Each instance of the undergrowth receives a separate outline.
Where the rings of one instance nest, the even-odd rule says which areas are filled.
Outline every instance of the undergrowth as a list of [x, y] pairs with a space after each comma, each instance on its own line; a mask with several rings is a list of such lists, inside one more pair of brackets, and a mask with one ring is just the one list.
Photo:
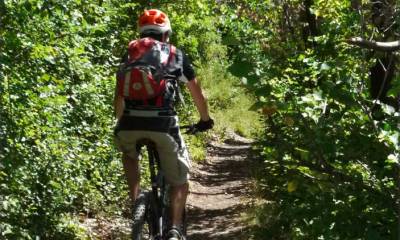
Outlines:
[[246, 91], [239, 79], [229, 74], [225, 65], [217, 62], [211, 62], [199, 68], [198, 74], [203, 88], [208, 99], [211, 114], [215, 119], [215, 133], [224, 139], [226, 137], [230, 137], [226, 134], [233, 132], [244, 137], [253, 138], [259, 133], [262, 126], [259, 113], [258, 113], [249, 109], [254, 102], [253, 96]]
[[[189, 148], [192, 160], [199, 161], [205, 159], [206, 150], [205, 146], [208, 140], [212, 138], [222, 141], [230, 137], [234, 134], [249, 138], [253, 138], [261, 132], [262, 126], [259, 113], [254, 111], [250, 110], [253, 101], [253, 96], [246, 92], [246, 89], [240, 85], [240, 80], [228, 73], [226, 64], [218, 62], [208, 62], [197, 67], [197, 78], [203, 90], [204, 95], [206, 96], [209, 107], [210, 114], [215, 123], [214, 128], [206, 133], [201, 133], [194, 136], [190, 136], [184, 135]], [[180, 110], [180, 115], [183, 121], [183, 125], [198, 122], [199, 116], [187, 92], [184, 92], [186, 103]]]

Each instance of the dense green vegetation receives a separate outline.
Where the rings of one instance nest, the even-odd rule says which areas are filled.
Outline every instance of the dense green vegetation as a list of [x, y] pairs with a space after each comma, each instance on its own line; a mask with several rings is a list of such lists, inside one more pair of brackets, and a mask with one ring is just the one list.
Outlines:
[[[398, 8], [393, 1], [384, 1], [385, 4], [354, 1], [307, 1], [296, 1], [248, 1], [230, 9], [231, 16], [239, 14], [239, 19], [226, 17], [234, 23], [228, 25], [237, 41], [234, 48], [241, 52], [232, 70], [241, 69], [235, 74], [244, 77], [249, 87], [259, 98], [254, 107], [261, 109], [265, 115], [266, 131], [260, 143], [264, 162], [259, 174], [259, 185], [263, 198], [267, 200], [256, 209], [258, 230], [256, 239], [398, 239], [399, 210], [399, 120], [398, 105], [388, 100], [398, 97], [399, 78], [392, 68], [396, 58], [393, 54], [360, 49], [346, 44], [346, 39], [356, 36], [382, 41], [390, 41], [399, 36], [399, 15]], [[379, 94], [372, 94], [377, 87]], [[388, 88], [385, 83], [392, 83]]]
[[[94, 216], [101, 214], [122, 215], [127, 207], [127, 194], [120, 161], [112, 140], [113, 117], [111, 104], [113, 95], [115, 70], [129, 40], [137, 37], [136, 20], [144, 8], [154, 7], [162, 9], [171, 17], [174, 32], [171, 41], [186, 52], [196, 65], [199, 78], [209, 98], [210, 107], [217, 122], [215, 133], [222, 137], [229, 131], [258, 138], [257, 148], [260, 153], [260, 168], [257, 175], [259, 198], [253, 212], [253, 239], [398, 239], [400, 222], [400, 159], [398, 98], [400, 82], [396, 69], [397, 53], [364, 49], [345, 43], [351, 36], [382, 41], [399, 40], [399, 7], [396, 1], [324, 1], [320, 0], [210, 1], [152, 1], [82, 0], [60, 1], [28, 0], [2, 0], [0, 7], [0, 239], [80, 239], [85, 238], [85, 232], [77, 226], [78, 214]], [[195, 159], [205, 157], [201, 137], [188, 139]], [[180, 115], [184, 122], [195, 121], [193, 105], [180, 107]]]
[[[136, 19], [147, 5], [138, 3], [126, 3], [119, 1], [1, 1], [0, 56], [0, 147], [0, 239], [35, 239], [37, 235], [43, 239], [72, 239], [85, 237], [85, 233], [78, 226], [77, 216], [122, 215], [129, 206], [128, 198], [119, 155], [115, 149], [112, 138], [112, 129], [115, 124], [112, 111], [112, 103], [115, 81], [114, 77], [116, 69], [129, 41], [137, 36]], [[217, 132], [222, 133], [227, 127], [250, 135], [250, 128], [257, 119], [257, 114], [247, 111], [252, 103], [246, 99], [244, 90], [238, 87], [233, 76], [226, 72], [227, 64], [226, 47], [221, 44], [221, 38], [214, 23], [215, 19], [209, 7], [194, 0], [191, 4], [162, 5], [173, 21], [174, 34], [172, 41], [192, 58], [198, 69], [199, 80], [205, 85], [211, 86], [213, 81], [224, 86], [216, 92], [210, 88], [209, 100], [213, 113], [222, 123], [217, 122]], [[205, 157], [204, 136], [189, 139], [193, 159], [200, 159]], [[240, 124], [230, 115], [223, 119], [224, 111], [240, 100], [241, 114], [248, 115], [246, 125]], [[184, 122], [194, 122], [198, 120], [192, 105], [188, 102], [179, 109]], [[205, 11], [197, 11], [199, 7]]]

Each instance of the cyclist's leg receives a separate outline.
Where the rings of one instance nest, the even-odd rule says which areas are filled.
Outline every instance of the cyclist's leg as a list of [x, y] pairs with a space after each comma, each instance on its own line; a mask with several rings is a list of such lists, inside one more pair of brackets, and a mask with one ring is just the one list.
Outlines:
[[138, 158], [134, 158], [123, 152], [122, 156], [123, 166], [128, 185], [129, 189], [129, 193], [132, 201], [133, 202], [137, 199], [139, 192], [140, 178], [139, 163]]
[[123, 130], [125, 131], [119, 131], [115, 136], [115, 142], [118, 148], [122, 153], [122, 160], [125, 174], [130, 192], [130, 196], [133, 203], [137, 199], [139, 191], [140, 176], [139, 165], [139, 153], [136, 148], [136, 143], [138, 139], [142, 138], [143, 133], [140, 131], [129, 131]]
[[190, 163], [186, 147], [178, 131], [174, 137], [166, 133], [155, 133], [153, 138], [156, 143], [158, 152], [160, 157], [161, 164], [165, 177], [171, 188], [170, 194], [171, 210], [171, 224], [177, 226], [181, 226], [185, 206], [188, 193], [188, 184]]
[[171, 201], [171, 224], [174, 226], [181, 226], [183, 219], [182, 219], [184, 212], [186, 202], [188, 193], [188, 189], [189, 185], [188, 183], [184, 183], [184, 184], [176, 186], [172, 186], [171, 189], [170, 199]]

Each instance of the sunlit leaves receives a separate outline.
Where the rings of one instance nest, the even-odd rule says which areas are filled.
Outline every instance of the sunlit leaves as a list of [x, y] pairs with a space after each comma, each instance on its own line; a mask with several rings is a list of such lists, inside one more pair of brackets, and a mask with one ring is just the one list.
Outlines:
[[[261, 231], [277, 238], [289, 233], [288, 239], [363, 239], [386, 236], [394, 237], [396, 216], [386, 202], [395, 203], [389, 192], [395, 191], [399, 141], [398, 114], [395, 109], [378, 101], [370, 101], [368, 89], [368, 68], [370, 64], [363, 53], [352, 49], [344, 43], [344, 39], [371, 31], [370, 26], [360, 26], [361, 17], [368, 17], [367, 7], [363, 6], [364, 16], [348, 2], [315, 0], [311, 2], [310, 12], [315, 15], [318, 34], [310, 34], [309, 24], [304, 7], [304, 1], [264, 1], [262, 8], [259, 1], [237, 2], [235, 6], [227, 3], [222, 10], [227, 14], [222, 17], [225, 28], [225, 42], [234, 61], [229, 70], [235, 75], [240, 77], [258, 97], [252, 109], [262, 111], [266, 119], [266, 131], [263, 145], [265, 162], [263, 173], [269, 173], [260, 177], [260, 185], [268, 197], [272, 191], [281, 205], [278, 221], [271, 216]], [[351, 232], [344, 222], [352, 222], [360, 222], [360, 227]], [[397, 77], [389, 96], [396, 97], [398, 92]], [[286, 224], [283, 230], [278, 233], [269, 229]], [[351, 204], [352, 209], [341, 210], [344, 204]], [[322, 209], [327, 210], [324, 219], [319, 218]], [[379, 225], [388, 227], [381, 228], [368, 223], [372, 220]], [[257, 76], [249, 82], [247, 76]], [[357, 1], [351, 1], [351, 4], [361, 4]]]
[[[4, 203], [7, 210], [0, 208], [1, 231], [1, 237], [8, 239], [22, 239], [37, 235], [46, 238], [65, 236], [68, 229], [59, 228], [60, 215], [73, 211], [93, 211], [106, 200], [110, 202], [120, 202], [120, 194], [110, 193], [114, 191], [122, 192], [121, 186], [106, 189], [105, 182], [121, 178], [122, 173], [119, 164], [108, 165], [116, 157], [111, 139], [112, 120], [111, 101], [113, 90], [113, 64], [117, 59], [112, 52], [112, 45], [115, 41], [113, 25], [118, 19], [111, 15], [104, 16], [105, 9], [96, 2], [73, 1], [62, 3], [44, 3], [40, 1], [32, 1], [19, 4], [7, 3], [7, 14], [4, 19], [8, 22], [6, 32], [0, 31], [0, 37], [3, 42], [1, 60], [2, 74], [5, 80], [1, 84], [2, 93], [1, 98], [1, 158], [0, 179], [7, 187], [1, 187], [1, 196], [6, 196]], [[110, 2], [106, 2], [108, 12], [116, 12], [115, 6]], [[93, 170], [102, 168], [102, 172]], [[101, 195], [107, 193], [106, 199]], [[15, 197], [21, 201], [14, 202]]]
[[[130, 39], [138, 36], [136, 18], [143, 8], [151, 6], [167, 11], [172, 21], [173, 33], [171, 41], [186, 52], [195, 62], [210, 61], [230, 62], [226, 70], [242, 81], [234, 84], [244, 86], [256, 96], [251, 110], [260, 111], [265, 118], [266, 130], [260, 142], [264, 158], [259, 185], [262, 193], [275, 201], [273, 209], [260, 208], [258, 223], [264, 234], [260, 238], [317, 239], [379, 239], [394, 235], [396, 214], [392, 207], [397, 189], [395, 179], [399, 164], [399, 116], [395, 109], [381, 102], [370, 100], [367, 80], [369, 63], [364, 52], [354, 50], [343, 42], [347, 37], [370, 33], [371, 25], [360, 26], [361, 15], [350, 6], [351, 2], [315, 0], [309, 10], [315, 15], [319, 34], [315, 36], [310, 35], [303, 1], [177, 1], [143, 1], [135, 2], [78, 0], [70, 1], [30, 1], [0, 1], [1, 10], [0, 49], [0, 175], [0, 231], [2, 237], [21, 239], [36, 235], [49, 238], [68, 232], [61, 216], [70, 211], [97, 211], [108, 203], [120, 203], [125, 193], [124, 185], [114, 183], [122, 181], [122, 172], [112, 144], [112, 115], [111, 106], [114, 83], [114, 71]], [[389, 97], [397, 97], [400, 77], [395, 77]], [[222, 101], [214, 101], [213, 106], [220, 107]], [[368, 7], [364, 7], [365, 17], [369, 16]]]
[[[75, 1], [53, 2], [32, 0], [26, 1], [6, 1], [0, 20], [6, 27], [0, 29], [0, 56], [1, 80], [0, 131], [1, 160], [0, 179], [2, 184], [0, 196], [7, 196], [6, 206], [13, 204], [12, 210], [0, 209], [1, 237], [13, 239], [28, 239], [32, 236], [49, 239], [71, 239], [76, 229], [64, 223], [66, 214], [83, 211], [85, 215], [103, 211], [105, 206], [112, 206], [120, 214], [123, 210], [123, 199], [127, 197], [126, 186], [122, 180], [123, 171], [112, 141], [112, 128], [114, 123], [111, 106], [114, 89], [114, 76], [116, 68], [130, 40], [138, 36], [136, 18], [146, 5], [139, 3], [125, 3], [117, 1]], [[219, 59], [221, 67], [226, 58], [226, 47], [220, 44], [221, 40], [213, 11], [214, 4], [204, 1], [188, 1], [183, 4], [179, 2], [173, 4], [162, 1], [152, 1], [153, 6], [169, 11], [174, 31], [171, 41], [186, 52], [193, 59], [204, 60]], [[14, 204], [12, 200], [22, 195], [26, 196]]]

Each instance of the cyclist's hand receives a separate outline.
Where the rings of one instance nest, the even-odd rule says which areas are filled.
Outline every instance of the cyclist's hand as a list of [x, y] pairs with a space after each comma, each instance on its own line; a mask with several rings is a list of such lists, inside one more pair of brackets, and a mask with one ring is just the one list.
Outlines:
[[210, 118], [209, 120], [205, 121], [201, 120], [197, 123], [188, 128], [188, 131], [187, 129], [186, 133], [191, 134], [196, 134], [198, 132], [203, 132], [212, 128], [213, 128], [214, 124], [214, 123], [213, 119]]
[[209, 120], [205, 121], [201, 120], [196, 124], [195, 125], [197, 130], [201, 132], [208, 130], [213, 128], [214, 124], [214, 123], [213, 119], [210, 118]]

